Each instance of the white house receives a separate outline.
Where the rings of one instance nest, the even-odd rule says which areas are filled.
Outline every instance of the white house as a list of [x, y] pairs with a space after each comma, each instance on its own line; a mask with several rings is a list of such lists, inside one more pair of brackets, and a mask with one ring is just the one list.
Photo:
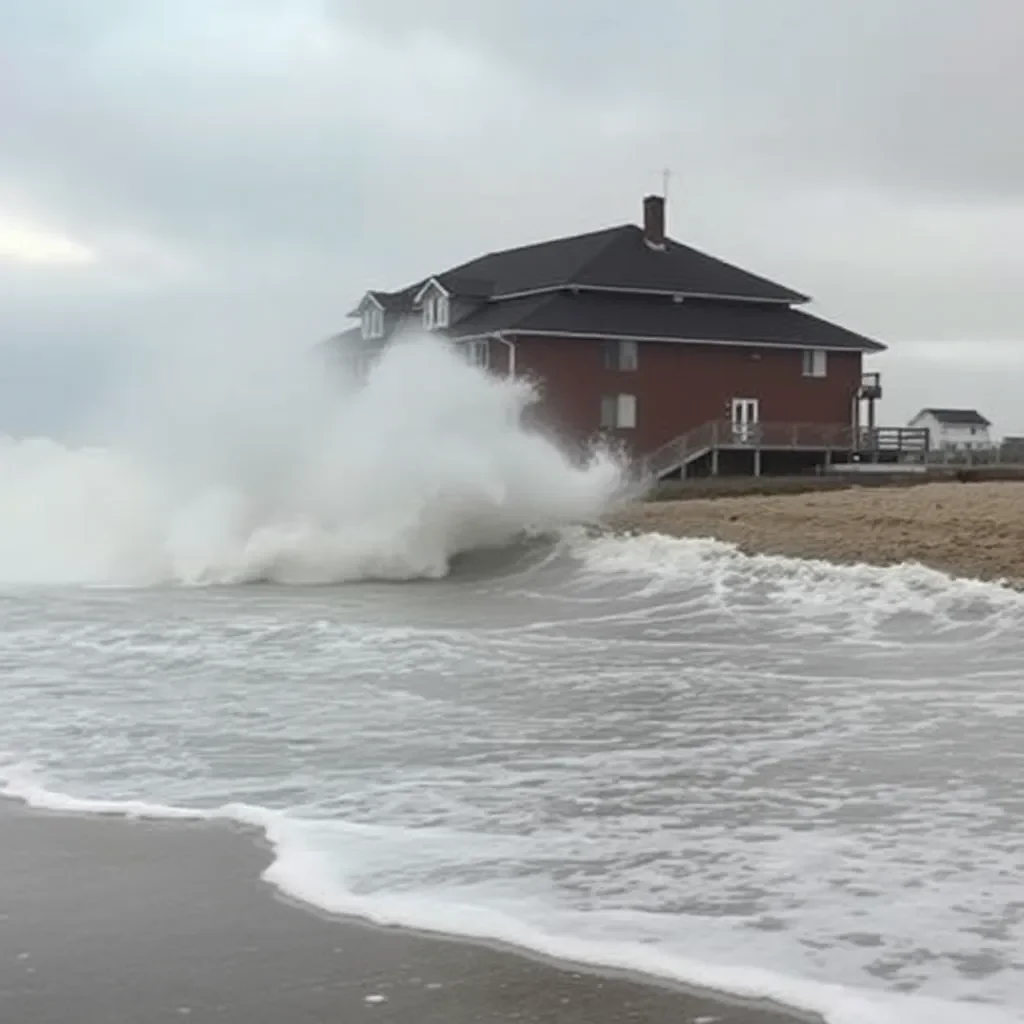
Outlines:
[[965, 450], [990, 447], [992, 443], [989, 430], [992, 423], [975, 410], [925, 408], [910, 420], [908, 426], [929, 429], [929, 445], [931, 449]]

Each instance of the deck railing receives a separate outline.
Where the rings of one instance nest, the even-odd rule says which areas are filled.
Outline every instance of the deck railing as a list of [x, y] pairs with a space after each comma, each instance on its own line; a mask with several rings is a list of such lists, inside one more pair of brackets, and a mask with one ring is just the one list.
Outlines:
[[873, 451], [923, 454], [928, 452], [930, 435], [927, 428], [895, 427], [877, 427], [859, 431], [858, 450], [868, 452]]
[[858, 428], [851, 425], [774, 422], [743, 424], [724, 419], [707, 422], [675, 438], [651, 452], [643, 460], [644, 473], [657, 477], [687, 464], [703, 454], [718, 449], [759, 449], [863, 454], [886, 453], [924, 459], [928, 454], [929, 438], [928, 429], [899, 427]]
[[858, 398], [876, 400], [882, 398], [881, 376], [879, 372], [872, 371], [862, 373], [861, 383], [858, 395]]
[[741, 447], [803, 450], [846, 450], [853, 446], [854, 434], [851, 426], [776, 422], [761, 422], [753, 424], [739, 424], [723, 420], [715, 424], [716, 445], [720, 447]]
[[1024, 466], [1024, 447], [1013, 445], [996, 445], [966, 449], [939, 448], [930, 450], [925, 457], [929, 466], [942, 467], [1009, 466]]

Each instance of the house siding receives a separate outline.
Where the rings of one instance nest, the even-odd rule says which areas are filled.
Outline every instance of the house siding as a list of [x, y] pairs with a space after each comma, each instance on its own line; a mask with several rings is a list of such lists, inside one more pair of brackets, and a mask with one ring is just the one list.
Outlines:
[[[539, 412], [543, 420], [567, 440], [583, 441], [600, 433], [601, 395], [625, 393], [637, 396], [637, 428], [617, 433], [640, 455], [710, 420], [729, 418], [732, 398], [758, 399], [761, 422], [795, 422], [831, 425], [851, 423], [854, 399], [861, 382], [862, 353], [829, 351], [825, 378], [804, 377], [802, 351], [732, 346], [648, 342], [640, 343], [638, 369], [631, 371], [608, 370], [604, 365], [602, 342], [593, 340], [523, 336], [515, 339], [517, 374], [530, 374], [540, 381], [544, 396]], [[506, 370], [508, 357], [500, 344], [491, 342], [492, 368]]]
[[933, 449], [953, 449], [988, 448], [992, 443], [989, 429], [983, 425], [962, 424], [952, 424], [941, 422], [929, 413], [929, 415], [915, 417], [909, 425], [928, 428], [929, 434], [929, 446]]

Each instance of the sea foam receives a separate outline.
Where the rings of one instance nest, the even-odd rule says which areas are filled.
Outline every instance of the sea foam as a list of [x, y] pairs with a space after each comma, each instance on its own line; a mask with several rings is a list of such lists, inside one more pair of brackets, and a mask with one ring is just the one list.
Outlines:
[[597, 518], [625, 492], [625, 464], [608, 450], [596, 448], [581, 459], [571, 458], [554, 440], [524, 424], [524, 414], [540, 397], [533, 383], [488, 374], [464, 361], [450, 345], [418, 336], [390, 346], [364, 382], [313, 361], [277, 354], [244, 364], [241, 357], [161, 367], [126, 387], [104, 413], [90, 446], [68, 446], [48, 439], [0, 440], [0, 583], [78, 584], [227, 583], [267, 580], [289, 583], [323, 583], [371, 578], [402, 579], [444, 576], [454, 554], [504, 544], [524, 532], [542, 532]]
[[[211, 808], [189, 808], [135, 800], [88, 799], [55, 791], [35, 780], [30, 773], [17, 767], [0, 770], [0, 794], [38, 809], [67, 813], [102, 815], [141, 820], [182, 820], [228, 822], [262, 830], [276, 857], [263, 874], [264, 880], [289, 896], [327, 913], [356, 917], [378, 925], [395, 926], [498, 943], [568, 963], [600, 969], [624, 970], [756, 1002], [770, 1003], [821, 1016], [827, 1024], [964, 1024], [1013, 1024], [1024, 1019], [1009, 1009], [863, 990], [788, 976], [766, 969], [703, 962], [643, 943], [593, 939], [587, 913], [561, 922], [562, 928], [551, 929], [549, 908], [518, 899], [503, 909], [499, 901], [478, 899], [473, 889], [364, 894], [354, 891], [345, 878], [346, 849], [356, 845], [354, 838], [392, 839], [375, 833], [411, 831], [297, 817], [275, 810], [240, 803]], [[413, 830], [400, 841], [420, 842]]]

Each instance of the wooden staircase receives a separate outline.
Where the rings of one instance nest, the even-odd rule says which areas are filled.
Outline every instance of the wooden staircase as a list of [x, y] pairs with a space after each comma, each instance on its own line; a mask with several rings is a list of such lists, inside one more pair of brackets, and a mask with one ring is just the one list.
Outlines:
[[669, 441], [644, 457], [642, 461], [642, 470], [645, 477], [656, 479], [662, 479], [678, 471], [685, 477], [686, 467], [712, 451], [716, 444], [718, 421], [710, 421], [683, 434]]

